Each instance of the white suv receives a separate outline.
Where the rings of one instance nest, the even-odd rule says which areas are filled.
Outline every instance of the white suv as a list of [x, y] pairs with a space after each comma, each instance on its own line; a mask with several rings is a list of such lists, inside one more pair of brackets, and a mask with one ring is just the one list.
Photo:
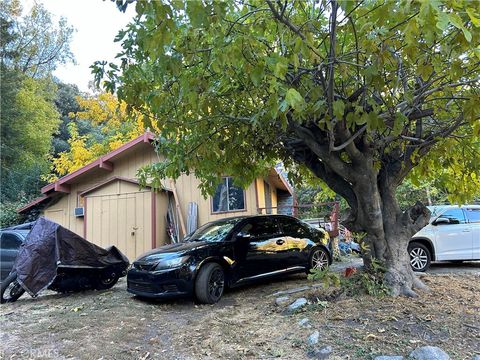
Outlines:
[[480, 260], [480, 205], [468, 205], [460, 206], [445, 205], [439, 206], [428, 207], [432, 213], [429, 224], [413, 236], [409, 244], [408, 249], [411, 264], [413, 271], [424, 271], [429, 268], [431, 261], [459, 261]]

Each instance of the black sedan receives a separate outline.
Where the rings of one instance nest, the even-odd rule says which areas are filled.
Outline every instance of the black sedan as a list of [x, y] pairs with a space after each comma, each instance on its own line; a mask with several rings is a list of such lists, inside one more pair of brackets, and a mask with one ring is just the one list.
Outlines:
[[332, 258], [329, 248], [329, 235], [322, 229], [316, 229], [293, 217], [281, 215], [261, 215], [257, 216], [228, 218], [205, 224], [186, 238], [184, 242], [162, 246], [143, 255], [134, 262], [127, 276], [127, 291], [140, 297], [153, 298], [162, 298], [180, 296], [195, 296], [202, 303], [215, 303], [221, 298], [225, 287], [234, 287], [258, 279], [295, 272], [307, 272], [313, 268], [325, 269], [331, 264]]

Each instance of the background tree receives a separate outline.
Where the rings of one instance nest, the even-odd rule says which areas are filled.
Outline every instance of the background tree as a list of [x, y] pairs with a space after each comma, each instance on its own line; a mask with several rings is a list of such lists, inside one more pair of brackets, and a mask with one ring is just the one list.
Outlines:
[[48, 173], [49, 167], [48, 160], [52, 147], [52, 139], [60, 123], [60, 117], [54, 102], [56, 97], [56, 86], [50, 75], [51, 70], [72, 56], [68, 48], [71, 31], [64, 21], [60, 21], [58, 28], [53, 24], [48, 13], [41, 5], [37, 4], [32, 8], [32, 12], [23, 17], [19, 1], [8, 0], [0, 3], [1, 37], [0, 35], [1, 73], [0, 89], [1, 95], [1, 138], [0, 201], [1, 205], [0, 226], [10, 225], [20, 220], [14, 210], [37, 195], [37, 191], [43, 183], [40, 176]]
[[62, 130], [67, 130], [68, 136], [62, 135], [62, 143], [58, 142], [64, 149], [53, 156], [51, 160], [51, 173], [45, 179], [52, 181], [85, 165], [99, 157], [119, 147], [125, 143], [143, 134], [145, 130], [144, 123], [144, 115], [136, 111], [128, 112], [126, 103], [118, 101], [117, 97], [109, 93], [100, 93], [93, 96], [77, 96], [68, 108], [77, 110], [67, 114], [68, 118], [62, 124]]
[[34, 2], [34, 3], [29, 13], [22, 17], [22, 9], [18, 0], [5, 0], [2, 5], [3, 18], [10, 23], [12, 27], [12, 31], [15, 35], [4, 44], [5, 50], [11, 54], [6, 61], [6, 65], [27, 75], [33, 77], [41, 77], [48, 76], [60, 64], [64, 64], [70, 61], [75, 61], [69, 46], [74, 29], [61, 17], [57, 24], [53, 22], [50, 14], [41, 3]]
[[430, 213], [420, 202], [402, 213], [395, 196], [395, 190], [416, 166], [421, 173], [437, 171], [436, 159], [447, 159], [444, 164], [452, 170], [443, 172], [445, 185], [459, 180], [458, 171], [470, 182], [454, 188], [463, 191], [450, 194], [451, 198], [465, 200], [479, 189], [480, 141], [479, 103], [480, 15], [474, 3], [451, 1], [292, 1], [278, 2], [249, 1], [136, 2], [137, 17], [117, 38], [123, 45], [120, 70], [97, 62], [95, 70], [99, 81], [103, 74], [109, 77], [104, 85], [133, 107], [153, 114], [162, 130], [158, 148], [170, 162], [150, 166], [144, 170], [142, 178], [176, 176], [183, 172], [192, 172], [203, 180], [203, 189], [211, 191], [224, 173], [239, 177], [245, 185], [274, 161], [282, 159], [288, 164], [296, 163], [300, 173], [311, 172], [347, 201], [351, 209], [346, 225], [354, 231], [367, 233], [365, 240], [369, 248], [364, 257], [367, 267], [374, 257], [386, 264], [385, 281], [394, 294], [415, 295], [414, 288], [424, 287], [410, 269], [406, 248], [411, 236], [427, 223]]

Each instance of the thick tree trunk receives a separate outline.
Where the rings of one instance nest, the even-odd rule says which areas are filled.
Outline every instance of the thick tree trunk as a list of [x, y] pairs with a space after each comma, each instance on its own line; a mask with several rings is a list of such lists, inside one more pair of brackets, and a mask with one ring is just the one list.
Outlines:
[[[425, 285], [418, 279], [411, 269], [407, 249], [408, 243], [412, 236], [428, 223], [430, 212], [423, 204], [417, 203], [404, 213], [400, 210], [395, 197], [395, 190], [413, 166], [408, 156], [406, 162], [401, 155], [403, 153], [401, 147], [384, 154], [380, 161], [376, 159], [371, 148], [372, 144], [364, 139], [348, 143], [345, 149], [348, 160], [344, 161], [338, 153], [330, 150], [329, 145], [322, 141], [322, 134], [316, 134], [317, 130], [301, 126], [291, 121], [292, 130], [304, 143], [305, 147], [291, 147], [293, 161], [305, 164], [315, 175], [323, 180], [333, 190], [347, 201], [351, 209], [350, 215], [343, 223], [350, 231], [367, 234], [364, 239], [367, 249], [364, 253], [364, 261], [366, 268], [371, 267], [373, 258], [386, 265], [385, 282], [391, 289], [392, 295], [416, 296], [415, 289], [426, 289]], [[345, 129], [339, 133], [345, 135]]]
[[366, 175], [358, 178], [353, 188], [357, 199], [356, 214], [352, 214], [349, 225], [354, 231], [367, 233], [364, 239], [367, 250], [363, 253], [364, 263], [367, 268], [371, 267], [373, 259], [379, 260], [386, 267], [385, 280], [386, 285], [390, 287], [392, 295], [416, 296], [415, 289], [427, 290], [426, 286], [420, 281], [411, 268], [407, 249], [409, 241], [413, 235], [428, 223], [430, 213], [426, 207], [419, 202], [404, 212], [400, 210], [395, 197], [396, 184], [389, 184], [387, 178], [379, 176], [377, 181], [372, 180], [377, 178], [371, 171], [370, 176]]

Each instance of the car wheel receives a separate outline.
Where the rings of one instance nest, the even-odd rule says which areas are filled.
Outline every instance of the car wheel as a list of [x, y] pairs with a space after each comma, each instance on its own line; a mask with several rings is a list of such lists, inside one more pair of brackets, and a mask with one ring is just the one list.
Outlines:
[[309, 263], [309, 270], [324, 270], [328, 268], [329, 266], [329, 257], [327, 251], [321, 248], [317, 248], [312, 251], [312, 252], [310, 256]]
[[102, 275], [102, 276], [97, 282], [95, 288], [98, 290], [104, 290], [112, 288], [118, 281], [120, 277], [113, 272], [111, 273]]
[[225, 285], [225, 275], [223, 269], [219, 264], [215, 263], [208, 263], [202, 266], [195, 282], [195, 294], [197, 298], [201, 303], [210, 304], [215, 303], [219, 301], [223, 293]]
[[24, 294], [25, 290], [21, 286], [16, 280], [17, 276], [16, 272], [13, 272], [2, 282], [1, 287], [1, 303], [14, 302]]
[[424, 272], [429, 268], [431, 260], [431, 256], [430, 252], [427, 247], [419, 243], [414, 242], [409, 244], [408, 250], [410, 258], [410, 263], [413, 270], [417, 272]]

